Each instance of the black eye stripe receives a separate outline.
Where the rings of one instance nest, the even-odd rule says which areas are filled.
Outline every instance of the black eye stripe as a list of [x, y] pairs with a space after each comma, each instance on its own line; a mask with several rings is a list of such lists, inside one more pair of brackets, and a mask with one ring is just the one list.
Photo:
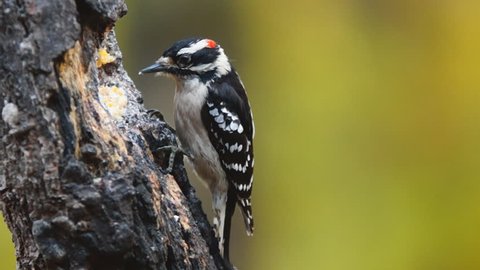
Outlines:
[[211, 63], [213, 63], [216, 59], [219, 54], [218, 49], [205, 48], [195, 52], [192, 56], [192, 62], [194, 66]]

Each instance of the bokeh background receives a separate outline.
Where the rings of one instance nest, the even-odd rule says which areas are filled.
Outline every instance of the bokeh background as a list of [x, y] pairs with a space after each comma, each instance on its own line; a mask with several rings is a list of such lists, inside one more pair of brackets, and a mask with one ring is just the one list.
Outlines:
[[[256, 122], [256, 162], [253, 201], [256, 229], [254, 237], [245, 236], [242, 222], [237, 212], [233, 229], [232, 258], [239, 269], [330, 269], [334, 270], [369, 269], [480, 269], [480, 1], [357, 0], [239, 1], [127, 1], [129, 12], [117, 25], [116, 29], [127, 71], [143, 93], [147, 107], [160, 109], [169, 122], [173, 124], [172, 105], [174, 83], [166, 79], [135, 75], [141, 68], [150, 64], [174, 41], [185, 37], [202, 36], [214, 39], [223, 46], [241, 75], [248, 91]], [[0, 269], [14, 269], [14, 254], [10, 236], [4, 224], [0, 224]], [[204, 187], [198, 184], [198, 190], [204, 199], [204, 209], [210, 213], [210, 198]]]

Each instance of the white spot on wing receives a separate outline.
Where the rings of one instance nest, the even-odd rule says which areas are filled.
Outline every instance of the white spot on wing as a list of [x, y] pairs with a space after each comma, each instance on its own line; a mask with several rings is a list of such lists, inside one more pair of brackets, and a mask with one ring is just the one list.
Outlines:
[[210, 115], [214, 116], [214, 117], [219, 115], [219, 113], [217, 108], [215, 108], [209, 111]]
[[252, 125], [252, 138], [256, 137], [255, 136], [255, 125], [253, 119], [253, 113], [250, 109], [250, 113], [252, 121], [251, 123]]
[[252, 176], [249, 183], [246, 188], [246, 190], [250, 190], [252, 186], [253, 182], [253, 174]]
[[236, 121], [232, 121], [234, 122], [231, 122], [230, 127], [231, 130], [233, 131], [237, 130], [238, 126], [238, 123]]
[[223, 114], [221, 114], [214, 118], [214, 119], [217, 123], [221, 123], [224, 122], [224, 118]]
[[238, 145], [236, 142], [234, 145], [230, 146], [230, 152], [233, 153], [237, 150]]

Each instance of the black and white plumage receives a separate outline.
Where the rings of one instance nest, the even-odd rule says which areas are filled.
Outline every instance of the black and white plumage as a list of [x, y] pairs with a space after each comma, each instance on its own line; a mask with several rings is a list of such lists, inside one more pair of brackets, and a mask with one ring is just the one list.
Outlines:
[[231, 220], [236, 204], [240, 207], [245, 223], [247, 234], [252, 236], [254, 227], [251, 203], [251, 195], [253, 184], [253, 175], [254, 161], [253, 146], [254, 128], [253, 117], [244, 87], [238, 75], [230, 63], [222, 48], [212, 40], [208, 39], [193, 38], [179, 41], [165, 51], [160, 59], [154, 64], [144, 69], [139, 73], [158, 73], [171, 76], [176, 80], [175, 105], [175, 123], [177, 134], [183, 149], [191, 155], [190, 160], [196, 173], [207, 185], [212, 193], [212, 201], [214, 212], [214, 225], [221, 253], [229, 260], [229, 241]]

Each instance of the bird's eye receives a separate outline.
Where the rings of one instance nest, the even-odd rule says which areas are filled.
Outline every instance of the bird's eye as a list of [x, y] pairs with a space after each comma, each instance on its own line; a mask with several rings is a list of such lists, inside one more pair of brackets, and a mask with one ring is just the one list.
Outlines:
[[182, 54], [184, 55], [180, 55], [177, 60], [177, 64], [180, 68], [184, 68], [188, 66], [189, 65], [191, 60], [191, 56], [187, 54]]

